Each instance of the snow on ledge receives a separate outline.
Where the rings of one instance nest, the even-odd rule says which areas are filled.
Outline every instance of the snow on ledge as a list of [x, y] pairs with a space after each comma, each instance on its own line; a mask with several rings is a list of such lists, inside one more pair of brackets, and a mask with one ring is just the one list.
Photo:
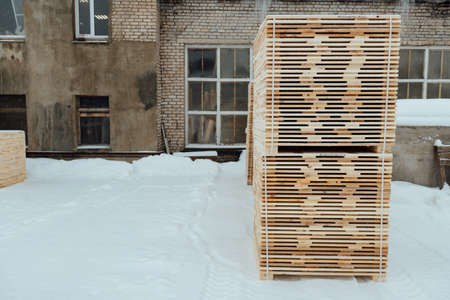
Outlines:
[[214, 157], [218, 156], [217, 151], [193, 151], [191, 152], [177, 152], [173, 153], [174, 156], [183, 157]]
[[83, 146], [78, 146], [77, 149], [80, 150], [98, 149], [108, 149], [111, 147], [108, 145], [81, 145]]
[[398, 100], [397, 105], [396, 118], [397, 126], [450, 126], [450, 99], [406, 99], [404, 100]]
[[0, 130], [0, 133], [22, 133], [25, 131], [21, 130]]

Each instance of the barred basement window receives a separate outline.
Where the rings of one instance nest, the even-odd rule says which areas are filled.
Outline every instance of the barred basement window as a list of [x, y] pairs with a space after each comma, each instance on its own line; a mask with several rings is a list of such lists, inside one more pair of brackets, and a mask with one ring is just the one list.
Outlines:
[[104, 39], [108, 38], [108, 0], [75, 0], [75, 33], [77, 39]]
[[190, 47], [186, 49], [186, 143], [188, 147], [209, 147], [213, 146], [229, 148], [242, 147], [245, 142], [245, 130], [247, 121], [248, 91], [248, 85], [252, 75], [250, 62], [251, 50], [248, 46], [223, 46], [215, 47], [208, 46], [204, 47]]
[[0, 130], [22, 130], [27, 132], [27, 127], [26, 104], [26, 99], [25, 95], [0, 95]]
[[15, 39], [24, 37], [24, 21], [23, 4], [23, 0], [0, 0], [0, 38], [5, 39]]
[[400, 53], [398, 99], [423, 99], [450, 98], [450, 49], [446, 48], [432, 47], [428, 48], [418, 47], [413, 48], [401, 48]]
[[110, 141], [110, 124], [109, 101], [109, 97], [105, 96], [78, 96], [77, 100], [79, 128], [78, 144], [81, 146], [90, 146], [86, 148], [108, 148]]

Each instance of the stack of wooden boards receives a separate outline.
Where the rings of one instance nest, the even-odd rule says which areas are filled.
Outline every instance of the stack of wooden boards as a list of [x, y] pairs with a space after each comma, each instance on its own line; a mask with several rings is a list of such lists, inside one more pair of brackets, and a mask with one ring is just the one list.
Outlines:
[[249, 115], [252, 119], [247, 130], [253, 134], [248, 156], [253, 158], [252, 166], [248, 165], [248, 178], [252, 178], [255, 198], [255, 240], [257, 245], [260, 277], [270, 279], [277, 275], [292, 275], [369, 276], [375, 279], [383, 279], [386, 273], [388, 246], [388, 215], [392, 166], [391, 148], [395, 135], [395, 108], [400, 38], [400, 18], [396, 16], [267, 16], [254, 41], [254, 82]]
[[0, 188], [5, 187], [24, 181], [26, 176], [25, 155], [25, 135], [23, 131], [0, 131]]

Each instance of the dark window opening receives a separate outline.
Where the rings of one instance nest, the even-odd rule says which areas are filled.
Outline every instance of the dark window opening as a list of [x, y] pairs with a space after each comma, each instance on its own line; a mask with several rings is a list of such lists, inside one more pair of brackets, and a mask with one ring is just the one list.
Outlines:
[[109, 101], [109, 97], [105, 96], [80, 96], [77, 98], [79, 121], [79, 139], [78, 144], [82, 146], [88, 145], [91, 146], [108, 146], [110, 143], [110, 122]]
[[0, 130], [21, 130], [25, 131], [25, 135], [26, 137], [27, 128], [26, 105], [26, 99], [25, 95], [0, 95]]

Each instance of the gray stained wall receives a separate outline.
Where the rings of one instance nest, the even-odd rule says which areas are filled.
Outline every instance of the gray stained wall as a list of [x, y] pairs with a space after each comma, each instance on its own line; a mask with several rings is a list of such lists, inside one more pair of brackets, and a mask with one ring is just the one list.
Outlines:
[[[24, 2], [25, 24], [26, 37], [24, 42], [0, 42], [0, 94], [26, 94], [29, 150], [50, 151], [71, 151], [76, 149], [77, 139], [76, 95], [90, 95], [109, 96], [110, 106], [110, 131], [112, 151], [158, 150], [159, 140], [157, 96], [156, 92], [159, 57], [156, 34], [147, 35], [137, 34], [123, 16], [124, 7], [119, 6], [130, 1], [120, 1], [116, 6], [109, 4], [112, 14], [117, 11], [117, 17], [111, 22], [118, 28], [114, 38], [105, 44], [91, 44], [83, 42], [74, 42], [73, 7], [73, 0], [37, 0]], [[146, 11], [158, 10], [156, 6]]]
[[450, 142], [450, 127], [427, 127], [399, 126], [396, 130], [396, 143], [393, 149], [393, 180], [406, 181], [428, 186], [440, 186], [440, 181], [439, 164], [436, 155], [436, 150], [434, 143], [436, 139], [440, 139], [446, 142]]

